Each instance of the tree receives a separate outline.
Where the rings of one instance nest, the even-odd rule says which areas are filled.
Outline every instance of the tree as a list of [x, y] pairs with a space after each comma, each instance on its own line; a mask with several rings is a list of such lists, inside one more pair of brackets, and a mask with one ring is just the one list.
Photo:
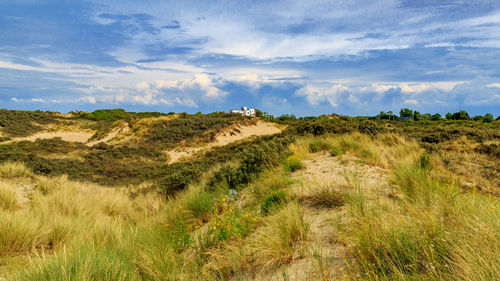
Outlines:
[[421, 120], [431, 120], [431, 114], [427, 113], [423, 114], [422, 113]]
[[483, 120], [484, 117], [480, 115], [475, 115], [477, 116], [474, 116], [473, 120], [475, 121], [479, 121]]
[[483, 123], [489, 123], [494, 121], [494, 118], [492, 114], [488, 113], [483, 117]]
[[381, 111], [377, 117], [378, 119], [385, 120], [395, 120], [396, 118], [396, 117], [393, 113], [392, 111], [388, 111], [388, 112]]
[[414, 113], [411, 109], [405, 108], [404, 108], [400, 110], [400, 117], [414, 117]]
[[295, 120], [297, 119], [295, 115], [291, 114], [292, 115], [284, 114], [280, 116], [276, 119], [283, 121], [290, 120]]
[[445, 117], [446, 119], [451, 120], [453, 118], [453, 114], [449, 112], [448, 112]]
[[422, 120], [422, 116], [420, 112], [416, 111], [414, 111], [414, 119], [415, 121], [419, 121]]
[[441, 115], [438, 113], [437, 113], [433, 115], [432, 114], [431, 119], [433, 121], [437, 121], [441, 120]]
[[256, 117], [262, 117], [263, 116], [263, 112], [261, 110], [257, 109], [255, 109], [256, 115]]
[[455, 120], [469, 120], [470, 118], [469, 114], [464, 110], [460, 110], [462, 111], [456, 112], [452, 115], [452, 119]]

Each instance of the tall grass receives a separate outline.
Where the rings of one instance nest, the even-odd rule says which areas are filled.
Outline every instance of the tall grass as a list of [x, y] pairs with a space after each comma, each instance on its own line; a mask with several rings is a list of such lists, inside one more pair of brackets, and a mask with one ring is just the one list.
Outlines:
[[278, 266], [285, 263], [290, 262], [297, 257], [296, 252], [299, 245], [302, 241], [306, 240], [309, 229], [309, 224], [304, 220], [301, 208], [297, 203], [291, 202], [285, 207], [267, 219], [264, 226], [258, 229], [248, 240], [248, 250], [255, 268], [266, 269]]
[[[34, 176], [23, 165], [0, 164], [0, 170], [21, 171], [7, 174], [34, 186], [26, 204], [18, 205], [15, 200], [12, 184], [7, 181], [0, 186], [0, 254], [2, 260], [0, 267], [0, 278], [9, 273], [2, 268], [4, 263], [9, 264], [9, 271], [23, 271], [14, 280], [138, 280], [137, 270], [134, 263], [135, 258], [130, 256], [134, 254], [135, 244], [129, 242], [135, 238], [138, 227], [156, 225], [165, 218], [162, 212], [165, 203], [161, 196], [154, 194], [144, 194], [131, 198], [119, 188], [106, 188], [98, 185], [71, 181], [64, 177], [49, 178]], [[33, 266], [26, 268], [16, 268], [14, 261], [19, 265], [26, 264], [31, 256]], [[21, 175], [31, 178], [24, 180]], [[46, 253], [41, 256], [36, 256], [40, 253]]]
[[[135, 193], [119, 188], [107, 188], [93, 184], [72, 181], [65, 177], [46, 178], [34, 175], [22, 165], [11, 163], [0, 165], [0, 176], [6, 178], [4, 189], [0, 184], [0, 277], [16, 280], [239, 280], [267, 277], [297, 261], [308, 262], [306, 247], [310, 239], [317, 239], [317, 232], [310, 233], [310, 222], [304, 218], [303, 210], [338, 214], [339, 220], [334, 238], [349, 250], [345, 260], [350, 271], [347, 279], [385, 280], [500, 280], [500, 205], [497, 199], [474, 192], [461, 190], [443, 170], [442, 163], [434, 154], [423, 154], [419, 145], [393, 134], [373, 136], [349, 134], [339, 136], [303, 137], [290, 147], [298, 160], [313, 157], [315, 152], [324, 151], [348, 161], [379, 166], [387, 169], [376, 169], [390, 173], [389, 182], [375, 188], [367, 186], [366, 175], [355, 172], [345, 174], [345, 186], [320, 185], [301, 203], [290, 200], [294, 182], [282, 165], [257, 174], [258, 180], [238, 186], [238, 201], [227, 200], [228, 187], [207, 189], [208, 178], [202, 178], [200, 183], [191, 185], [167, 199], [154, 193]], [[26, 204], [16, 204], [11, 181], [27, 182], [34, 187]], [[333, 263], [317, 267], [322, 276], [337, 277]], [[379, 199], [386, 184], [392, 186], [395, 197]], [[6, 270], [4, 264], [16, 264]], [[313, 203], [302, 207], [303, 202]]]
[[18, 162], [5, 162], [0, 165], [0, 178], [17, 178], [30, 177], [32, 176], [32, 172], [23, 164]]
[[12, 187], [2, 182], [0, 182], [0, 209], [7, 210], [13, 210], [18, 204], [18, 200], [16, 192], [12, 189]]
[[112, 280], [125, 281], [140, 280], [134, 269], [133, 254], [131, 250], [112, 248], [98, 248], [83, 246], [70, 253], [64, 252], [45, 262], [36, 264], [34, 268], [24, 271], [17, 276], [16, 280], [60, 281], [84, 281], [93, 280], [97, 281], [104, 280]]
[[389, 168], [400, 159], [419, 156], [422, 150], [416, 142], [407, 140], [400, 136], [389, 133], [373, 136], [357, 133], [352, 133], [341, 135], [326, 135], [318, 137], [307, 136], [299, 139], [290, 149], [298, 155], [302, 155], [303, 158], [308, 156], [306, 152], [313, 153], [324, 151], [328, 152], [333, 156], [351, 155], [357, 157], [368, 164], [379, 166], [385, 168]]
[[498, 245], [500, 241], [500, 222], [497, 218], [500, 214], [500, 205], [497, 199], [487, 197], [477, 193], [463, 193], [456, 185], [433, 179], [427, 165], [422, 166], [419, 158], [398, 163], [394, 167], [392, 180], [405, 196], [399, 207], [389, 212], [379, 214], [354, 212], [355, 219], [349, 237], [354, 243], [352, 254], [355, 260], [353, 274], [359, 274], [365, 279], [372, 280], [387, 279], [414, 280], [499, 280], [500, 253]]
[[51, 230], [43, 224], [44, 223], [28, 216], [19, 216], [13, 213], [0, 213], [0, 256], [8, 254], [12, 254], [16, 253], [21, 254], [26, 254], [33, 250], [43, 248], [48, 248], [50, 242], [48, 238]]
[[301, 208], [296, 202], [291, 202], [279, 210], [274, 214], [264, 219], [263, 225], [259, 227], [245, 239], [237, 239], [220, 245], [220, 247], [208, 250], [207, 252], [209, 259], [207, 263], [203, 266], [202, 271], [207, 280], [227, 280], [236, 277], [236, 279], [244, 279], [257, 274], [265, 274], [294, 261], [295, 259], [299, 259], [305, 250], [305, 242], [307, 239], [309, 231], [309, 223], [304, 220]]

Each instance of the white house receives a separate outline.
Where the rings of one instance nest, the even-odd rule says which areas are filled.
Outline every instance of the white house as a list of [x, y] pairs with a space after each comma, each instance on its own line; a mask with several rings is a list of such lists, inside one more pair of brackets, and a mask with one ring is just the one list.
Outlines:
[[246, 116], [251, 116], [255, 117], [256, 115], [256, 110], [252, 108], [242, 107], [240, 108], [242, 109], [234, 109], [230, 110], [230, 113], [234, 113], [239, 114]]

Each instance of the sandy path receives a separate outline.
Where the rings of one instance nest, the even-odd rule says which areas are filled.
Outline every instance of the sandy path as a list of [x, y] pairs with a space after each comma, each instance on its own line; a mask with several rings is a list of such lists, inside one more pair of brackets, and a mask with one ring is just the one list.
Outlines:
[[[310, 230], [308, 240], [309, 245], [307, 254], [303, 258], [294, 261], [284, 267], [287, 274], [288, 280], [338, 280], [338, 276], [342, 276], [341, 269], [346, 270], [344, 259], [347, 255], [348, 247], [337, 232], [337, 224], [339, 220], [345, 223], [350, 219], [346, 207], [329, 209], [309, 206], [306, 202], [302, 202], [301, 206], [305, 220], [310, 224]], [[359, 187], [370, 200], [382, 200], [387, 197], [388, 171], [381, 168], [360, 163], [354, 158], [344, 155], [343, 158], [333, 157], [325, 153], [310, 154], [310, 159], [303, 160], [305, 168], [292, 173], [291, 177], [299, 182], [292, 186], [292, 193], [297, 195], [299, 199], [304, 198], [311, 194], [314, 189], [321, 185], [330, 185], [341, 192], [353, 187], [353, 179], [360, 181]], [[254, 279], [257, 280], [282, 280], [283, 272], [279, 271], [273, 275]], [[319, 269], [319, 264], [325, 266], [324, 270]]]

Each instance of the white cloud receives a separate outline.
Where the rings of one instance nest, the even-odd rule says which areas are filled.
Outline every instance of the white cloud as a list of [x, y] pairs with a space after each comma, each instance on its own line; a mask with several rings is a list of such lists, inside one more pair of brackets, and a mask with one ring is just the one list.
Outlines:
[[42, 103], [45, 101], [43, 99], [37, 98], [32, 98], [31, 101], [33, 102], [37, 102]]
[[106, 87], [101, 85], [84, 88], [75, 88], [87, 95], [80, 97], [78, 101], [90, 103], [94, 104], [100, 102], [114, 104], [127, 104], [160, 105], [178, 105], [190, 107], [198, 107], [197, 101], [211, 102], [219, 100], [229, 94], [223, 90], [219, 89], [213, 78], [206, 74], [197, 74], [188, 79], [168, 80], [142, 81], [138, 83], [132, 88], [121, 88]]
[[220, 98], [226, 96], [228, 93], [217, 88], [215, 84], [211, 78], [206, 74], [196, 74], [192, 79], [172, 80], [158, 80], [153, 83], [156, 88], [159, 89], [173, 90], [177, 89], [182, 90], [189, 90], [198, 89], [204, 92], [204, 96], [208, 98]]
[[417, 100], [413, 99], [406, 99], [408, 100], [404, 100], [403, 103], [409, 105], [418, 105], [419, 103]]
[[308, 101], [310, 105], [318, 105], [323, 102], [328, 102], [331, 106], [336, 107], [338, 106], [337, 99], [341, 93], [346, 93], [350, 89], [342, 84], [337, 84], [330, 87], [320, 86], [314, 86], [308, 85], [302, 88], [296, 92], [296, 95], [305, 97], [307, 101]]
[[22, 99], [18, 99], [14, 97], [11, 97], [11, 100], [15, 102], [21, 102], [24, 100]]
[[86, 97], [81, 97], [76, 101], [81, 102], [83, 102], [92, 104], [96, 104], [96, 99], [94, 97], [90, 96], [84, 96]]
[[389, 83], [381, 82], [373, 83], [370, 88], [364, 88], [367, 90], [371, 90], [377, 92], [384, 92], [390, 89], [400, 88], [402, 93], [419, 93], [431, 90], [448, 91], [452, 90], [456, 86], [466, 82], [460, 81], [444, 81], [442, 82], [407, 82]]
[[486, 87], [491, 88], [500, 88], [500, 83], [493, 83], [486, 85]]

